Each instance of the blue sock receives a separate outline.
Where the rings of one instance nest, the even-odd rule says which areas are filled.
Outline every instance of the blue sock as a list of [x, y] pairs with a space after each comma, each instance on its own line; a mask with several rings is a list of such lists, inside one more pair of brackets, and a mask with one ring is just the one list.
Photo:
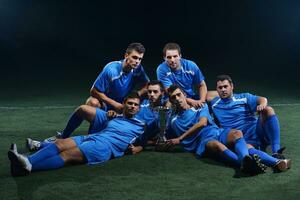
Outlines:
[[64, 166], [64, 161], [61, 157], [60, 155], [54, 155], [54, 156], [47, 158], [38, 162], [37, 163], [32, 165], [32, 171], [47, 170], [60, 168]]
[[250, 148], [249, 150], [249, 154], [251, 155], [256, 154], [260, 156], [262, 163], [270, 167], [273, 167], [279, 160], [262, 151], [258, 150], [254, 148]]
[[40, 146], [39, 150], [48, 146], [53, 143], [49, 142], [43, 142], [45, 141], [41, 142], [41, 146]]
[[268, 117], [264, 125], [265, 131], [270, 141], [271, 145], [272, 152], [275, 153], [280, 149], [280, 130], [279, 121], [276, 115], [271, 115], [273, 116]]
[[232, 164], [239, 166], [240, 166], [240, 161], [239, 163], [238, 157], [235, 153], [228, 149], [227, 149], [223, 151], [221, 155], [224, 160], [229, 163]]
[[41, 161], [45, 160], [45, 159], [59, 154], [59, 150], [55, 143], [49, 143], [51, 144], [46, 147], [27, 157], [32, 165], [34, 165], [40, 162]]
[[234, 148], [237, 155], [240, 163], [241, 163], [241, 162], [246, 155], [249, 155], [248, 148], [244, 138], [242, 136], [240, 139], [239, 137], [236, 141], [235, 139], [235, 144]]
[[74, 130], [80, 126], [83, 120], [83, 118], [77, 115], [76, 110], [70, 117], [68, 121], [66, 126], [62, 132], [62, 138], [68, 138]]

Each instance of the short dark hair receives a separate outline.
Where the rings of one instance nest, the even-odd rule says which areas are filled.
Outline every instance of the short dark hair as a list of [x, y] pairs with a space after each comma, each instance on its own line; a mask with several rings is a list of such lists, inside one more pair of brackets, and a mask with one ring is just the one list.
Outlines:
[[124, 103], [129, 99], [134, 98], [139, 99], [140, 103], [141, 102], [141, 98], [138, 93], [137, 91], [133, 91], [131, 92], [124, 98], [123, 103]]
[[180, 89], [184, 94], [184, 92], [181, 87], [175, 84], [171, 85], [167, 90], [167, 91], [170, 97], [171, 92], [172, 94], [176, 89]]
[[159, 85], [160, 86], [160, 90], [163, 91], [164, 91], [164, 87], [161, 81], [157, 80], [152, 80], [148, 83], [147, 88], [151, 85]]
[[140, 43], [133, 43], [129, 44], [129, 45], [126, 50], [126, 54], [129, 54], [133, 52], [134, 51], [135, 51], [141, 54], [144, 53], [145, 53], [145, 47]]
[[176, 43], [168, 43], [164, 46], [163, 50], [163, 54], [164, 58], [166, 55], [166, 51], [169, 50], [177, 50], [180, 56], [181, 54], [181, 50], [180, 46]]
[[217, 81], [216, 82], [220, 81], [224, 81], [227, 80], [232, 86], [233, 82], [230, 76], [229, 75], [221, 74], [223, 75], [218, 75], [217, 77]]

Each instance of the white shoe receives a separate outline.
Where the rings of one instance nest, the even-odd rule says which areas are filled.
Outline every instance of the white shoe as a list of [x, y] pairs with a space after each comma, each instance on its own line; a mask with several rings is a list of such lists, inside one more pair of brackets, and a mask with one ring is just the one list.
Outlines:
[[26, 147], [31, 151], [35, 151], [39, 150], [41, 146], [41, 142], [36, 140], [30, 139], [32, 138], [27, 138], [26, 141]]
[[51, 143], [55, 141], [57, 140], [55, 139], [61, 139], [63, 134], [62, 132], [57, 131], [57, 134], [56, 135], [45, 139], [44, 142], [48, 142]]

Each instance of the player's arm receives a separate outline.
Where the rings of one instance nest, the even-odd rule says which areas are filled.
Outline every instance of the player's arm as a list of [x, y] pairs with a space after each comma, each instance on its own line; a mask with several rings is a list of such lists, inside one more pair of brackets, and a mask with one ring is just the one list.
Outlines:
[[187, 103], [192, 106], [196, 108], [203, 107], [205, 102], [206, 102], [207, 91], [207, 87], [205, 82], [203, 79], [200, 84], [196, 87], [198, 87], [199, 100], [195, 100], [190, 98], [187, 98]]
[[147, 88], [148, 82], [138, 91], [138, 95], [141, 97], [145, 94], [147, 93]]
[[207, 93], [206, 100], [207, 102], [211, 102], [214, 98], [219, 96], [217, 91], [213, 90], [215, 91], [208, 91]]
[[259, 96], [257, 99], [257, 109], [256, 107], [257, 112], [263, 111], [267, 106], [268, 103], [267, 98]]
[[121, 111], [122, 111], [123, 107], [123, 105], [121, 103], [117, 102], [114, 100], [108, 97], [103, 93], [99, 91], [94, 87], [93, 87], [90, 92], [92, 97], [96, 98], [101, 102], [105, 102], [105, 103], [110, 105], [116, 109], [114, 110]]
[[134, 155], [140, 153], [143, 149], [143, 147], [141, 145], [135, 146], [132, 144], [131, 143], [128, 147], [127, 153], [129, 154], [133, 154]]
[[208, 122], [207, 118], [205, 117], [201, 117], [199, 120], [199, 122], [193, 125], [193, 126], [180, 136], [176, 138], [168, 140], [169, 143], [173, 145], [180, 144], [181, 141], [185, 139], [185, 138], [190, 136], [200, 131], [203, 127], [207, 126]]

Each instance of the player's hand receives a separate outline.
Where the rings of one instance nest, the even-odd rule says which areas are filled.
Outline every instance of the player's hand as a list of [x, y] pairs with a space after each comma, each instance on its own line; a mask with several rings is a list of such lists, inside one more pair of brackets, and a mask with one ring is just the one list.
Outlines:
[[108, 112], [107, 110], [107, 116], [109, 119], [114, 118], [117, 116], [117, 112], [113, 110], [109, 110]]
[[178, 138], [173, 138], [175, 139], [171, 139], [167, 140], [167, 144], [172, 145], [176, 145], [180, 144], [180, 141], [182, 141]]
[[130, 144], [128, 148], [133, 155], [140, 153], [143, 149], [143, 147], [141, 146], [135, 146], [131, 144]]
[[257, 112], [259, 112], [263, 111], [266, 107], [266, 105], [261, 104], [257, 106]]
[[204, 107], [205, 102], [204, 102], [200, 100], [198, 100], [190, 99], [189, 102], [189, 104], [193, 107], [197, 109], [200, 108]]
[[123, 109], [124, 106], [122, 104], [118, 103], [114, 106], [117, 112], [122, 113]]

